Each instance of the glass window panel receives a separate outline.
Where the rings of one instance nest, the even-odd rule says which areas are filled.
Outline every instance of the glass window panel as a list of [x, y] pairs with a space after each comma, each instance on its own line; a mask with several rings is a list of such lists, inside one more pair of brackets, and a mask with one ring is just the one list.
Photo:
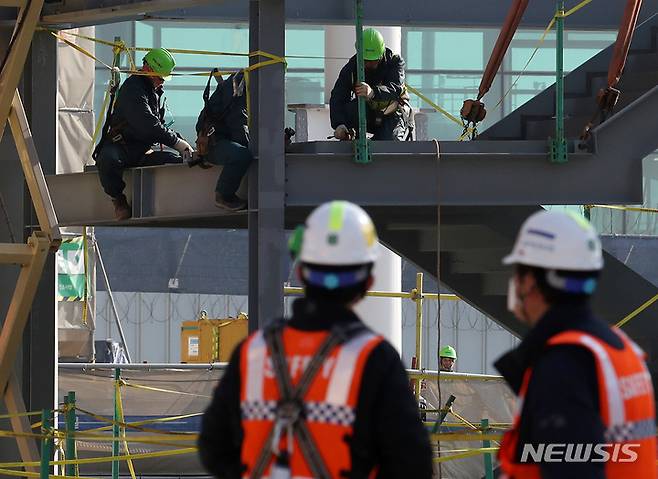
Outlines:
[[438, 52], [438, 68], [445, 69], [470, 70], [482, 70], [484, 67], [482, 54], [484, 33], [481, 31], [439, 31], [436, 35], [436, 48]]

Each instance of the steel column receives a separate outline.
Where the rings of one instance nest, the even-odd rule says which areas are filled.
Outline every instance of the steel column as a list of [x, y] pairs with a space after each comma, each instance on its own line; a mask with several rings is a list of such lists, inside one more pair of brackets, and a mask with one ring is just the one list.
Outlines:
[[[283, 294], [281, 286], [285, 277], [283, 264], [285, 243], [284, 224], [285, 178], [284, 124], [285, 102], [284, 64], [275, 64], [254, 71], [251, 75], [251, 131], [257, 134], [251, 139], [252, 150], [258, 157], [258, 169], [251, 176], [258, 175], [257, 204], [250, 203], [250, 209], [258, 209], [257, 214], [251, 213], [249, 219], [250, 243], [250, 275], [249, 306], [250, 328], [264, 325], [267, 321], [283, 315]], [[251, 0], [250, 8], [250, 51], [262, 50], [278, 56], [285, 55], [285, 0]], [[255, 196], [254, 186], [250, 185], [250, 200]], [[260, 60], [255, 57], [251, 62]]]
[[555, 90], [556, 94], [555, 100], [556, 110], [556, 136], [552, 144], [551, 153], [551, 161], [555, 163], [567, 163], [567, 149], [564, 126], [564, 74], [563, 67], [564, 45], [564, 0], [557, 0], [556, 22], [556, 86]]

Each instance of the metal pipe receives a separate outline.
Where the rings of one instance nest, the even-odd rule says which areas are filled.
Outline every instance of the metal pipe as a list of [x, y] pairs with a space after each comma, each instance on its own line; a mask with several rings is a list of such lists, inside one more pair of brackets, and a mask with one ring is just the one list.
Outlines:
[[[357, 96], [358, 114], [358, 136], [355, 147], [355, 161], [358, 163], [370, 163], [369, 146], [367, 136], [366, 103], [364, 96]], [[362, 26], [363, 12], [363, 0], [355, 0], [355, 15], [356, 47], [357, 52], [356, 61], [357, 84], [365, 82], [365, 71], [363, 53], [363, 30]]]
[[564, 0], [557, 0], [557, 10], [555, 18], [556, 28], [556, 86], [555, 90], [556, 94], [555, 100], [556, 108], [556, 121], [555, 140], [553, 140], [552, 154], [551, 161], [558, 163], [563, 163], [567, 162], [567, 152], [565, 135], [564, 130], [564, 74], [563, 67], [564, 45]]
[[51, 433], [51, 425], [52, 411], [43, 409], [42, 414], [42, 424], [41, 429], [44, 436], [42, 440], [40, 474], [40, 479], [49, 479], [50, 467], [50, 461], [53, 449], [53, 437]]
[[115, 319], [118, 329], [121, 341], [123, 345], [126, 357], [129, 363], [132, 363], [130, 353], [127, 344], [122, 326], [116, 306], [111, 288], [102, 257], [102, 256], [98, 242], [95, 242], [97, 259], [100, 266], [107, 290]]
[[[119, 427], [118, 423], [120, 420], [118, 397], [120, 393], [120, 387], [119, 383], [121, 376], [121, 368], [114, 368], [114, 378], [115, 382], [114, 393], [114, 411], [113, 418], [114, 422], [112, 428], [113, 437], [112, 450], [112, 455], [115, 457], [119, 456], [120, 452], [119, 435]], [[119, 479], [120, 469], [120, 464], [119, 460], [113, 460], [111, 469], [112, 473], [112, 479]]]
[[[410, 299], [414, 299], [414, 292], [399, 292], [377, 291], [368, 291], [365, 296], [374, 297], [393, 298]], [[424, 293], [424, 299], [429, 299], [436, 300], [440, 298], [441, 300], [456, 301], [461, 301], [460, 297], [454, 294]], [[289, 295], [295, 295], [300, 296], [304, 294], [304, 288], [298, 287], [284, 287], [284, 294]]]
[[[494, 473], [493, 462], [491, 453], [487, 452], [488, 453], [484, 453], [484, 463], [485, 479], [494, 479]], [[482, 419], [480, 424], [482, 432], [486, 434], [489, 428], [489, 420], [485, 418]], [[491, 447], [491, 440], [485, 440], [481, 442], [483, 448], [487, 448]]]
[[[423, 272], [418, 272], [416, 276], [416, 283], [414, 300], [416, 305], [416, 337], [415, 354], [417, 367], [422, 370], [422, 335], [423, 313], [422, 309], [423, 305]], [[416, 396], [418, 397], [420, 393], [420, 382], [419, 382], [416, 389]]]
[[[66, 460], [73, 460], [77, 459], [76, 442], [75, 438], [76, 414], [75, 408], [76, 404], [76, 397], [74, 391], [70, 391], [65, 398], [66, 411], [65, 415], [66, 435]], [[78, 468], [76, 464], [67, 464], [65, 467], [65, 474], [70, 477], [78, 476]]]
[[[482, 381], [503, 381], [503, 376], [481, 374], [467, 373], [457, 373], [441, 371], [440, 376], [440, 380], [459, 380]], [[406, 369], [407, 374], [410, 378], [437, 379], [439, 376], [439, 371], [426, 371], [415, 369]]]
[[[176, 363], [132, 363], [130, 364], [120, 364], [123, 370], [174, 370], [225, 370], [229, 363], [196, 364]], [[59, 363], [57, 368], [68, 370], [112, 370], [116, 369], [116, 365], [111, 363]]]

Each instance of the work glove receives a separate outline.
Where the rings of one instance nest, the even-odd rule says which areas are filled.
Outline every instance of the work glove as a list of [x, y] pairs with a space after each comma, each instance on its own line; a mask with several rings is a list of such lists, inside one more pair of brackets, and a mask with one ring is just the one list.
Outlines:
[[356, 95], [359, 96], [364, 97], [370, 100], [374, 97], [375, 93], [373, 89], [366, 83], [362, 82], [357, 84], [354, 89]]
[[352, 139], [350, 130], [343, 124], [341, 124], [335, 129], [334, 133], [334, 137], [339, 140], [350, 140]]
[[184, 162], [189, 162], [192, 158], [192, 154], [194, 150], [190, 144], [186, 140], [179, 138], [173, 148], [179, 152]]

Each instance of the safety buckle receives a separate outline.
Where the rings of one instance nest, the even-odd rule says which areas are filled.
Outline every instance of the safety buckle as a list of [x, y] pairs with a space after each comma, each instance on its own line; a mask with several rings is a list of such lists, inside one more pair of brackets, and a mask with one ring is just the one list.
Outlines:
[[213, 135], [215, 131], [215, 127], [213, 126], [211, 126], [208, 131], [207, 134], [208, 138], [209, 137]]
[[298, 421], [303, 412], [303, 404], [300, 400], [293, 399], [282, 400], [278, 403], [276, 413], [277, 422], [279, 421], [284, 424], [291, 425]]
[[118, 133], [120, 134], [118, 134], [111, 138], [112, 142], [115, 143], [119, 142], [123, 140], [123, 138], [122, 134]]
[[597, 97], [597, 103], [601, 109], [606, 112], [610, 111], [614, 108], [618, 101], [620, 94], [620, 90], [616, 89], [612, 87], [607, 87], [607, 88], [599, 90]]

